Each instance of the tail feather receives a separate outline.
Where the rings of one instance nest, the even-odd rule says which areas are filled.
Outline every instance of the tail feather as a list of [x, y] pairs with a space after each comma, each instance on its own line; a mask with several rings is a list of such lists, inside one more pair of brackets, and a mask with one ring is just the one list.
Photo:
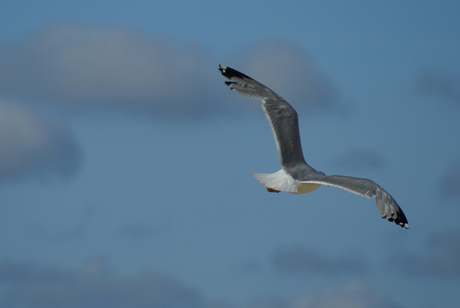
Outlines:
[[297, 181], [288, 174], [282, 169], [277, 172], [273, 173], [257, 173], [253, 172], [252, 175], [263, 185], [269, 188], [276, 190], [281, 191], [292, 193], [298, 193], [297, 185]]

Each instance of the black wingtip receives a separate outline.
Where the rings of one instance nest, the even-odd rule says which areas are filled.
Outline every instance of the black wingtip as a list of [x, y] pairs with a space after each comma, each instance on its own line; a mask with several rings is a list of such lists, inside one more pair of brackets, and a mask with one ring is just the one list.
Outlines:
[[393, 222], [403, 228], [408, 229], [409, 229], [409, 225], [404, 213], [403, 213], [401, 209], [399, 213], [398, 211], [398, 215], [396, 218], [390, 217], [388, 219], [386, 215], [382, 216], [383, 219], [387, 219], [389, 222]]
[[409, 229], [409, 226], [408, 221], [403, 211], [401, 209], [399, 214], [398, 212], [398, 216], [396, 220], [395, 218], [395, 223], [400, 225], [402, 228]]
[[243, 78], [252, 79], [252, 78], [236, 70], [226, 66], [222, 65], [219, 64], [219, 70], [222, 74], [224, 76], [229, 79], [230, 79], [233, 77]]

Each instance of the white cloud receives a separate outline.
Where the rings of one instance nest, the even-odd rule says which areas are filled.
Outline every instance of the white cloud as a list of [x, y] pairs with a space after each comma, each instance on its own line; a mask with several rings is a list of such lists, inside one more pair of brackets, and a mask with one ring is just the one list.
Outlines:
[[[217, 63], [211, 63], [197, 45], [181, 43], [145, 34], [130, 28], [119, 26], [106, 27], [94, 25], [70, 24], [54, 24], [39, 29], [23, 42], [18, 44], [4, 43], [0, 46], [0, 95], [44, 103], [52, 103], [61, 107], [82, 109], [107, 108], [113, 110], [128, 110], [160, 116], [202, 116], [214, 111], [228, 110], [228, 102], [233, 102], [230, 93], [228, 99], [217, 96], [223, 92], [224, 84], [217, 68]], [[302, 49], [288, 42], [274, 41], [258, 45], [239, 61], [245, 65], [235, 68], [265, 83], [287, 99], [293, 100], [294, 105], [329, 106], [335, 102], [338, 93], [329, 80], [321, 74], [309, 55]]]
[[64, 176], [72, 175], [76, 170], [80, 163], [80, 153], [76, 143], [65, 125], [48, 120], [29, 109], [23, 106], [0, 99], [0, 180], [7, 180], [21, 177], [37, 171], [53, 171]]
[[[211, 72], [207, 69], [203, 55], [196, 46], [176, 43], [144, 35], [138, 31], [123, 27], [108, 27], [71, 24], [58, 24], [42, 28], [29, 38], [25, 43], [17, 45], [3, 45], [0, 61], [0, 91], [7, 95], [20, 96], [71, 107], [102, 107], [121, 108], [157, 114], [172, 113], [199, 113], [207, 94]], [[217, 79], [217, 68], [213, 72]]]

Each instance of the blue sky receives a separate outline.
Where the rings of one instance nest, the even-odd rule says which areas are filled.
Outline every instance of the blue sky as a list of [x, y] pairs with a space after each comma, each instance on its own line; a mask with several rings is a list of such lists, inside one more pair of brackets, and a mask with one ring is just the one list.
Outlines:
[[[460, 304], [460, 205], [460, 3], [456, 1], [282, 1], [175, 1], [4, 1], [0, 3], [0, 265], [0, 307], [236, 307], [326, 308], [331, 307], [456, 307]], [[270, 194], [251, 176], [251, 172], [274, 172], [280, 169], [271, 131], [258, 102], [238, 95], [226, 87], [217, 64], [228, 65], [260, 81], [288, 100], [298, 110], [303, 149], [307, 162], [321, 172], [371, 178], [389, 191], [402, 207], [411, 225], [407, 231], [379, 218], [374, 202], [335, 188], [323, 187], [306, 195]]]

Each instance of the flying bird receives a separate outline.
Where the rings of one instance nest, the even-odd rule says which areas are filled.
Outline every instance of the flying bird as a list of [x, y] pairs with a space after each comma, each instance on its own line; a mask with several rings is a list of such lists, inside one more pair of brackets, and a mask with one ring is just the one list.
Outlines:
[[301, 194], [314, 191], [321, 185], [337, 187], [367, 198], [375, 197], [377, 209], [384, 219], [391, 221], [404, 228], [409, 229], [408, 222], [402, 210], [392, 196], [383, 188], [372, 180], [361, 178], [337, 175], [326, 176], [323, 172], [319, 172], [306, 163], [303, 155], [300, 138], [297, 113], [291, 105], [280, 96], [270, 89], [252, 78], [238, 71], [223, 65], [219, 65], [219, 69], [223, 76], [231, 80], [224, 83], [232, 90], [236, 90], [240, 94], [252, 98], [262, 99], [262, 106], [271, 128], [276, 144], [279, 159], [282, 169], [274, 173], [251, 173], [270, 192], [286, 192], [294, 194]]

